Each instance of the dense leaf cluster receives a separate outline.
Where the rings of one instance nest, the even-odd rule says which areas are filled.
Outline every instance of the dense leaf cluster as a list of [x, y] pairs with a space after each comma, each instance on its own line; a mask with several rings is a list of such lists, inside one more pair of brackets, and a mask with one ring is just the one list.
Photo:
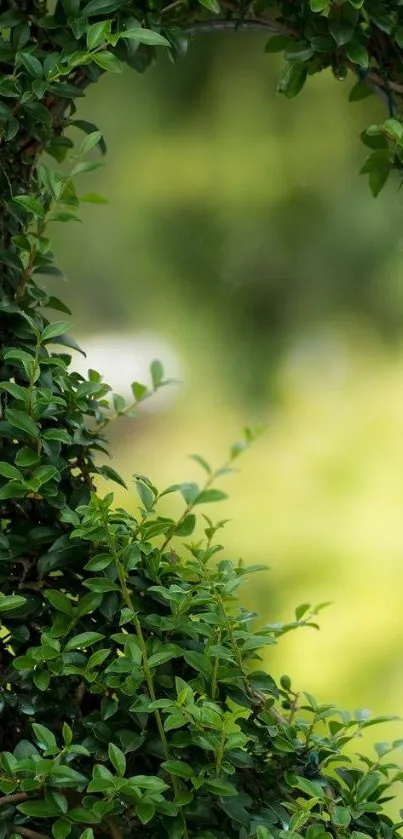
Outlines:
[[[32, 175], [32, 165], [39, 152], [46, 150], [58, 160], [62, 160], [72, 145], [65, 131], [72, 123], [88, 131], [88, 123], [74, 120], [75, 99], [84, 95], [84, 89], [106, 71], [120, 72], [126, 64], [142, 72], [154, 58], [157, 46], [165, 46], [174, 61], [184, 55], [190, 38], [200, 32], [234, 28], [260, 30], [268, 35], [267, 52], [283, 52], [285, 63], [279, 79], [278, 90], [290, 98], [299, 93], [309, 75], [330, 67], [337, 79], [344, 79], [350, 70], [358, 80], [350, 96], [353, 101], [374, 91], [380, 93], [388, 107], [389, 117], [382, 125], [372, 126], [363, 133], [363, 140], [372, 150], [363, 170], [369, 173], [372, 190], [377, 195], [392, 169], [400, 169], [402, 162], [401, 143], [403, 128], [399, 118], [403, 83], [401, 52], [403, 44], [403, 12], [399, 0], [345, 0], [341, 2], [326, 0], [220, 0], [177, 0], [173, 3], [156, 0], [135, 3], [131, 0], [59, 0], [48, 9], [43, 0], [17, 0], [0, 14], [0, 135], [5, 143], [14, 186], [23, 186]], [[9, 186], [3, 164], [0, 181], [5, 196]], [[26, 164], [21, 172], [10, 161], [17, 156]]]
[[[75, 487], [67, 503], [61, 475], [70, 473], [59, 449], [72, 446], [62, 428], [54, 439], [22, 410], [12, 408], [13, 435], [22, 446], [15, 458], [0, 462], [1, 498], [20, 508], [20, 527], [5, 509], [0, 546], [2, 594], [0, 598], [1, 638], [0, 837], [95, 839], [128, 839], [135, 836], [211, 839], [342, 839], [394, 839], [400, 830], [382, 810], [391, 783], [403, 777], [389, 754], [403, 742], [379, 743], [373, 761], [363, 756], [354, 764], [342, 750], [367, 727], [385, 718], [371, 719], [366, 710], [351, 715], [332, 705], [320, 705], [310, 694], [294, 692], [289, 676], [282, 676], [279, 686], [261, 666], [260, 651], [291, 629], [315, 625], [318, 609], [302, 603], [291, 622], [255, 628], [255, 615], [238, 605], [238, 588], [244, 576], [262, 569], [224, 559], [215, 535], [225, 522], [214, 524], [206, 515], [193, 540], [198, 506], [219, 501], [226, 495], [213, 486], [252, 437], [232, 447], [227, 464], [215, 472], [201, 456], [194, 456], [207, 475], [203, 487], [191, 482], [172, 486], [160, 493], [145, 476], [134, 476], [141, 504], [137, 518], [113, 506], [113, 493], [101, 498], [84, 485]], [[163, 497], [175, 493], [182, 495], [184, 510], [176, 520], [159, 512]]]
[[[299, 2], [241, 4], [212, 0], [137, 5], [123, 0], [59, 0], [48, 9], [44, 0], [14, 0], [0, 16], [0, 509], [0, 839], [127, 839], [138, 835], [176, 839], [394, 839], [400, 828], [383, 812], [390, 784], [403, 777], [388, 755], [402, 743], [378, 744], [376, 760], [360, 757], [353, 763], [342, 749], [374, 721], [364, 712], [349, 714], [294, 690], [287, 675], [278, 684], [262, 668], [259, 651], [293, 628], [314, 624], [317, 610], [302, 604], [291, 623], [255, 628], [254, 616], [238, 605], [237, 594], [242, 577], [256, 569], [233, 564], [223, 556], [215, 535], [224, 523], [196, 519], [197, 508], [226, 497], [214, 484], [254, 436], [247, 430], [243, 443], [233, 446], [226, 464], [215, 472], [201, 456], [194, 456], [206, 475], [204, 487], [191, 483], [174, 485], [160, 493], [145, 476], [134, 476], [141, 504], [137, 517], [114, 507], [112, 493], [102, 499], [96, 492], [96, 476], [123, 483], [110, 466], [100, 465], [96, 456], [108, 454], [104, 430], [115, 417], [135, 414], [138, 404], [166, 383], [160, 363], [151, 366], [151, 388], [132, 382], [133, 401], [128, 405], [91, 369], [86, 379], [71, 369], [71, 351], [79, 350], [71, 336], [66, 304], [44, 291], [40, 278], [63, 276], [50, 251], [49, 224], [77, 219], [81, 201], [103, 201], [101, 196], [77, 193], [74, 178], [100, 165], [91, 158], [96, 147], [105, 150], [103, 137], [93, 124], [75, 118], [75, 99], [105, 71], [120, 71], [125, 63], [143, 71], [160, 45], [175, 58], [183, 54], [190, 33], [232, 27], [266, 29], [272, 36], [267, 50], [284, 49], [287, 63], [278, 87], [288, 96], [296, 94], [309, 74], [331, 65], [339, 77], [351, 68], [366, 76], [358, 84], [379, 88], [394, 107], [402, 83], [399, 59], [402, 17], [399, 4]], [[366, 167], [375, 193], [391, 167], [400, 165], [400, 122], [394, 117], [366, 134], [366, 141], [376, 147]], [[175, 519], [164, 513], [164, 496], [177, 493], [183, 498], [183, 512]], [[80, 147], [73, 147], [69, 127], [85, 131]], [[41, 156], [44, 152], [65, 165], [61, 172]], [[49, 321], [49, 309], [65, 319]]]

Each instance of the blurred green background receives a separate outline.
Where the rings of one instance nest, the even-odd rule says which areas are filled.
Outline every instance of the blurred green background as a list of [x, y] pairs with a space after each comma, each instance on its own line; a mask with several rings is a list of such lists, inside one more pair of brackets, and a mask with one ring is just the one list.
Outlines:
[[[375, 202], [358, 171], [366, 155], [358, 133], [383, 115], [382, 105], [374, 97], [349, 105], [352, 77], [341, 84], [328, 74], [312, 78], [299, 98], [291, 102], [276, 95], [277, 58], [264, 54], [264, 37], [243, 33], [201, 37], [176, 67], [164, 56], [143, 76], [133, 72], [103, 79], [80, 104], [78, 117], [93, 120], [104, 132], [109, 150], [104, 167], [80, 181], [81, 192], [95, 191], [108, 195], [109, 205], [85, 207], [82, 225], [54, 228], [58, 261], [71, 279], [63, 294], [73, 310], [77, 337], [88, 350], [87, 366], [95, 366], [117, 390], [144, 374], [144, 365], [156, 354], [183, 382], [136, 422], [122, 421], [110, 431], [115, 467], [129, 479], [133, 471], [149, 475], [159, 486], [199, 477], [198, 467], [185, 457], [196, 450], [218, 464], [245, 423], [264, 422], [269, 428], [240, 463], [240, 473], [222, 480], [231, 499], [207, 513], [231, 518], [224, 537], [229, 556], [267, 564], [272, 570], [265, 576], [253, 577], [244, 590], [245, 601], [267, 621], [289, 618], [298, 602], [334, 602], [321, 616], [321, 633], [306, 630], [287, 636], [265, 659], [273, 674], [290, 673], [295, 687], [349, 708], [370, 707], [376, 713], [402, 713], [403, 700], [402, 633], [403, 541], [403, 199], [395, 180]], [[403, 721], [370, 730], [372, 741], [403, 735]], [[137, 504], [134, 492], [124, 504]]]

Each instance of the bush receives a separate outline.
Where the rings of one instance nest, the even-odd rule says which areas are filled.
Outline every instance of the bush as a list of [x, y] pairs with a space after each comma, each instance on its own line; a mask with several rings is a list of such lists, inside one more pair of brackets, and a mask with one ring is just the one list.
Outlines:
[[[207, 839], [336, 839], [340, 837], [393, 839], [399, 829], [382, 810], [391, 781], [400, 777], [388, 754], [402, 743], [378, 744], [376, 761], [362, 756], [357, 765], [342, 750], [375, 721], [362, 711], [352, 716], [334, 706], [318, 704], [312, 696], [295, 692], [287, 675], [278, 684], [261, 668], [259, 652], [286, 632], [301, 626], [315, 626], [317, 610], [303, 603], [292, 622], [254, 629], [255, 616], [238, 605], [238, 588], [244, 576], [262, 569], [221, 558], [223, 548], [215, 540], [224, 523], [203, 518], [201, 538], [191, 541], [199, 505], [220, 500], [225, 494], [211, 485], [229, 466], [252, 437], [247, 431], [245, 443], [233, 446], [226, 466], [214, 472], [202, 457], [196, 458], [207, 474], [204, 488], [192, 483], [172, 486], [160, 493], [143, 475], [135, 478], [142, 505], [136, 518], [113, 506], [113, 493], [101, 498], [91, 490], [88, 473], [76, 475], [83, 443], [82, 411], [89, 413], [88, 399], [106, 386], [66, 373], [62, 356], [49, 354], [42, 342], [36, 356], [40, 371], [35, 390], [37, 404], [50, 405], [40, 380], [52, 371], [64, 386], [53, 385], [54, 409], [48, 422], [41, 413], [41, 452], [29, 411], [7, 408], [2, 433], [8, 423], [13, 442], [6, 446], [0, 467], [2, 503], [20, 507], [19, 526], [10, 527], [10, 513], [5, 508], [1, 544], [2, 691], [0, 837], [65, 839], [127, 839], [134, 836]], [[177, 521], [158, 513], [160, 499], [174, 492], [182, 495], [185, 509]], [[24, 364], [28, 360], [11, 349], [6, 355], [22, 365], [19, 389], [28, 396]], [[74, 486], [65, 499], [66, 473]], [[21, 447], [10, 465], [15, 439]]]
[[[259, 651], [291, 628], [315, 625], [316, 608], [300, 606], [292, 623], [254, 629], [254, 616], [238, 606], [237, 589], [244, 575], [256, 570], [221, 558], [215, 535], [225, 522], [196, 522], [195, 508], [224, 497], [214, 484], [254, 436], [248, 430], [243, 443], [234, 446], [224, 467], [214, 472], [201, 456], [196, 459], [206, 474], [204, 487], [182, 483], [159, 493], [146, 477], [135, 476], [142, 507], [136, 519], [114, 505], [111, 492], [103, 499], [96, 492], [96, 476], [123, 483], [111, 467], [97, 465], [97, 454], [108, 452], [104, 433], [112, 418], [131, 414], [143, 400], [165, 383], [161, 364], [152, 364], [152, 389], [133, 382], [133, 403], [127, 406], [92, 369], [86, 379], [71, 370], [71, 350], [79, 349], [69, 334], [70, 320], [48, 321], [47, 309], [70, 316], [64, 302], [48, 294], [39, 283], [40, 276], [58, 276], [48, 236], [49, 222], [75, 220], [80, 205], [73, 179], [99, 165], [85, 157], [97, 146], [104, 152], [104, 139], [95, 126], [75, 118], [74, 100], [105, 71], [121, 71], [123, 61], [141, 70], [151, 61], [156, 46], [168, 46], [173, 58], [185, 50], [186, 33], [242, 25], [310, 39], [293, 53], [279, 87], [289, 96], [299, 91], [307, 74], [331, 64], [336, 54], [345, 64], [362, 66], [370, 27], [393, 25], [393, 38], [399, 43], [400, 6], [384, 15], [347, 2], [338, 11], [316, 1], [301, 15], [300, 3], [291, 3], [262, 23], [242, 4], [217, 23], [210, 17], [220, 10], [215, 0], [181, 9], [179, 3], [139, 10], [123, 0], [59, 0], [49, 15], [44, 0], [15, 0], [0, 17], [0, 102], [2, 214], [0, 220], [0, 568], [1, 712], [0, 839], [126, 839], [139, 835], [183, 839], [392, 839], [400, 829], [383, 811], [391, 783], [402, 778], [388, 754], [401, 744], [378, 744], [376, 761], [361, 756], [354, 764], [342, 749], [373, 722], [364, 712], [352, 716], [294, 690], [287, 675], [278, 684], [260, 667]], [[377, 147], [371, 185], [378, 188], [392, 167], [401, 165], [397, 120], [370, 133]], [[74, 145], [65, 132], [72, 125], [88, 135], [62, 172], [38, 160], [43, 151], [64, 162]], [[180, 493], [186, 506], [177, 521], [160, 513], [159, 499], [172, 492]], [[369, 70], [367, 83], [398, 94], [400, 85]], [[332, 49], [327, 53], [315, 27], [332, 33]], [[80, 200], [103, 201], [90, 192]]]

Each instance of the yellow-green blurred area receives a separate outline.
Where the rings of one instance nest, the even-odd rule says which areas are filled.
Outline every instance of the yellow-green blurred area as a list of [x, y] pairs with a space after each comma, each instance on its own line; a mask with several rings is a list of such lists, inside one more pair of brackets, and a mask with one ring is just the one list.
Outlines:
[[[159, 354], [169, 375], [179, 375], [184, 385], [165, 391], [165, 398], [136, 422], [123, 420], [111, 429], [112, 463], [128, 480], [134, 472], [148, 475], [160, 488], [181, 480], [203, 480], [197, 465], [185, 457], [197, 451], [218, 466], [245, 423], [265, 422], [268, 430], [239, 462], [240, 472], [221, 479], [219, 487], [231, 493], [228, 501], [205, 509], [214, 519], [231, 518], [222, 534], [226, 556], [267, 564], [272, 570], [250, 578], [243, 591], [244, 601], [265, 621], [288, 619], [299, 602], [334, 602], [320, 617], [321, 631], [302, 630], [286, 636], [277, 649], [265, 653], [265, 663], [276, 676], [287, 671], [295, 687], [349, 708], [370, 707], [376, 714], [403, 712], [403, 197], [395, 180], [375, 202], [359, 169], [367, 155], [358, 135], [367, 125], [384, 117], [383, 105], [373, 97], [351, 105], [347, 100], [354, 78], [339, 83], [330, 74], [313, 77], [297, 100], [289, 101], [275, 94], [278, 58], [264, 54], [265, 40], [258, 34], [201, 37], [176, 67], [164, 56], [143, 75], [132, 73], [106, 78], [81, 101], [77, 117], [94, 121], [103, 131], [109, 148], [104, 167], [80, 180], [80, 191], [107, 194], [109, 205], [84, 207], [83, 226], [54, 227], [58, 261], [72, 281], [59, 292], [73, 308], [77, 339], [89, 350], [87, 366], [99, 366], [115, 389], [142, 375], [145, 359]], [[403, 720], [370, 730], [372, 741], [403, 737]], [[127, 496], [118, 488], [116, 500], [135, 509], [135, 489]]]

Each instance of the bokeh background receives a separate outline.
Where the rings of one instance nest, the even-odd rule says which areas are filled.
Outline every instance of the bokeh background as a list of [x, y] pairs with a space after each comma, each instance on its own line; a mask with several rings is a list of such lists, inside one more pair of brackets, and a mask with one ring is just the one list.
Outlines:
[[[320, 617], [321, 631], [305, 630], [287, 636], [265, 659], [273, 674], [290, 673], [295, 687], [351, 709], [369, 707], [376, 713], [403, 713], [403, 197], [395, 180], [375, 202], [359, 170], [366, 153], [359, 139], [360, 131], [383, 116], [382, 104], [373, 97], [351, 105], [347, 97], [355, 80], [337, 81], [328, 73], [313, 78], [296, 101], [276, 95], [277, 57], [264, 54], [265, 40], [257, 33], [204, 36], [193, 44], [188, 57], [175, 66], [164, 56], [142, 76], [133, 72], [103, 79], [80, 104], [78, 116], [93, 121], [103, 129], [109, 152], [103, 167], [80, 181], [81, 191], [107, 194], [109, 205], [84, 207], [83, 224], [54, 227], [57, 259], [72, 281], [61, 292], [74, 311], [75, 335], [88, 352], [87, 366], [96, 367], [119, 392], [133, 379], [144, 378], [149, 360], [159, 355], [168, 373], [182, 380], [136, 422], [122, 421], [110, 430], [114, 465], [128, 479], [133, 472], [147, 474], [160, 486], [201, 477], [187, 454], [197, 451], [218, 465], [245, 424], [264, 423], [268, 429], [239, 463], [240, 471], [220, 482], [231, 498], [209, 513], [231, 518], [224, 535], [227, 554], [271, 566], [267, 575], [251, 578], [242, 596], [267, 621], [287, 619], [300, 602], [334, 602]], [[388, 723], [383, 730], [370, 729], [372, 741], [403, 737], [403, 722]], [[123, 503], [136, 507], [134, 490]]]

